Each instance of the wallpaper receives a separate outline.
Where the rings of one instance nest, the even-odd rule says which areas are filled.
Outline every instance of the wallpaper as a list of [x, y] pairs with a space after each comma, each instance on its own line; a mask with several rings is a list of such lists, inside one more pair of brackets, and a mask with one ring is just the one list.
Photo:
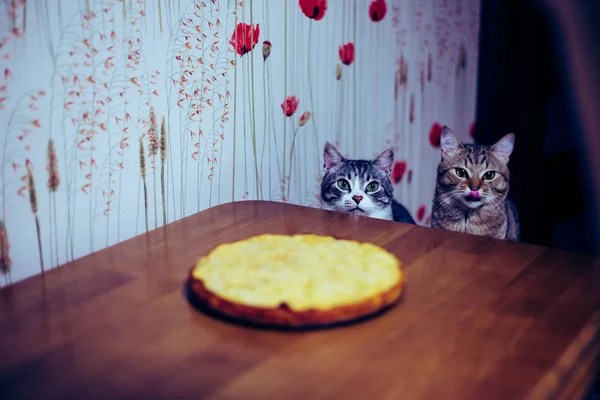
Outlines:
[[1, 165], [0, 267], [2, 284], [9, 284], [222, 203], [257, 199], [287, 202], [317, 207], [324, 142], [331, 141], [348, 157], [370, 159], [387, 147], [393, 147], [397, 158], [392, 173], [396, 198], [407, 207], [419, 224], [428, 225], [442, 123], [448, 125], [467, 142], [474, 123], [477, 65], [479, 1], [473, 0], [69, 0], [4, 0], [0, 5], [0, 89]]

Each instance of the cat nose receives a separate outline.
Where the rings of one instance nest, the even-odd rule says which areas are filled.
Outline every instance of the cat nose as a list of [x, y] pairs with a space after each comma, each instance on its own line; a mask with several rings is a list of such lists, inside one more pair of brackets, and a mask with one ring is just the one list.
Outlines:
[[475, 177], [473, 177], [473, 178], [469, 180], [469, 187], [471, 191], [478, 191], [481, 187], [481, 180], [480, 180]]
[[363, 197], [358, 195], [355, 195], [351, 198], [357, 203], [355, 204], [359, 204], [361, 200], [362, 202]]

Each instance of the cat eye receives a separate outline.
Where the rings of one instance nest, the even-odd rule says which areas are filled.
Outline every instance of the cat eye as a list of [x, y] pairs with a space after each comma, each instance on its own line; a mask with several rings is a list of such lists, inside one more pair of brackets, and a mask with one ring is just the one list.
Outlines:
[[493, 180], [495, 178], [496, 174], [496, 172], [494, 171], [488, 171], [483, 175], [483, 179], [488, 180]]
[[344, 179], [341, 179], [337, 181], [337, 184], [338, 188], [344, 191], [348, 191], [350, 189], [350, 185], [348, 181]]
[[368, 192], [374, 192], [378, 190], [379, 188], [379, 183], [375, 181], [372, 181], [367, 185], [366, 190]]
[[455, 174], [460, 178], [468, 178], [468, 174], [466, 170], [462, 168], [456, 168], [455, 170]]

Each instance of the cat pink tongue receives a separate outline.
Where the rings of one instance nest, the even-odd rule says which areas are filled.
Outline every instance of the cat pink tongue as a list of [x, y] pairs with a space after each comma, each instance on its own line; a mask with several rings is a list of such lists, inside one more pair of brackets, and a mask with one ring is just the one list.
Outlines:
[[469, 197], [475, 199], [479, 199], [480, 197], [480, 195], [478, 191], [470, 191]]

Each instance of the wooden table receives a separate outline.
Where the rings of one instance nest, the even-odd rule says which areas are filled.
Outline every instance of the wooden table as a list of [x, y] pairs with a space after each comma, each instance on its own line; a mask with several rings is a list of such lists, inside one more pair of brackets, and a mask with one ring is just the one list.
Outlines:
[[[128, 399], [325, 399], [506, 399], [579, 398], [588, 389], [597, 362], [600, 292], [600, 260], [593, 257], [491, 239], [277, 203], [265, 202], [243, 202], [218, 206], [111, 247], [0, 291], [0, 398], [71, 399], [121, 398]], [[389, 312], [359, 324], [328, 330], [304, 332], [273, 332], [237, 326], [206, 316], [190, 306], [183, 294], [183, 283], [190, 266], [215, 245], [261, 233], [310, 233], [373, 242], [395, 253], [406, 264], [407, 288], [403, 301]]]

